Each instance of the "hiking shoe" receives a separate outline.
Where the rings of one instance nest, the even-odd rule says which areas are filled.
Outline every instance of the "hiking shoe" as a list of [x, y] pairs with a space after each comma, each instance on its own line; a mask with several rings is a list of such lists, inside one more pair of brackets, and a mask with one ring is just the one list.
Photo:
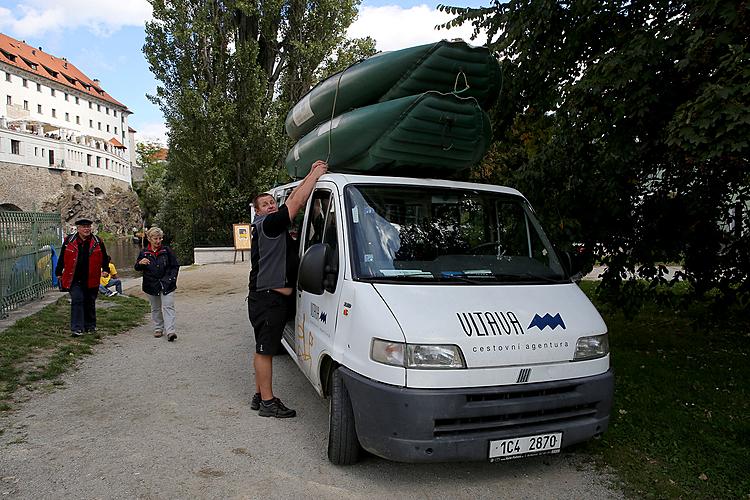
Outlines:
[[177, 337], [176, 333], [171, 333], [167, 335], [167, 340], [170, 342], [172, 342], [177, 339]]
[[258, 415], [264, 417], [289, 418], [296, 416], [296, 411], [288, 408], [282, 403], [280, 399], [275, 397], [268, 403], [261, 401]]
[[113, 292], [109, 295], [110, 297], [117, 296], [119, 293], [116, 291]]
[[261, 401], [261, 397], [260, 393], [255, 393], [252, 398], [251, 401], [250, 408], [255, 411], [259, 410]]
[[161, 330], [155, 330], [154, 333], [154, 337], [159, 338], [163, 336], [163, 331]]
[[80, 337], [84, 335], [83, 331], [79, 330], [74, 330], [76, 331], [72, 331], [71, 334], [72, 337]]
[[95, 327], [91, 327], [93, 328], [86, 328], [85, 331], [87, 333], [95, 333], [97, 332], [97, 328]]

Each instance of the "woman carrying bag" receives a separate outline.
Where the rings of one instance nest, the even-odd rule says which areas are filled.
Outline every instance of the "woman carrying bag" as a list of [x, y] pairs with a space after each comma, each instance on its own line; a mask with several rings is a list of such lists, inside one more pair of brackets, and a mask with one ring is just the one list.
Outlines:
[[162, 245], [163, 231], [155, 225], [146, 231], [146, 236], [149, 242], [148, 246], [141, 250], [135, 264], [135, 270], [143, 273], [142, 289], [148, 296], [151, 306], [151, 317], [154, 324], [154, 337], [161, 337], [166, 333], [168, 341], [172, 342], [177, 338], [175, 327], [175, 303], [174, 294], [179, 267], [177, 259], [173, 251], [169, 248]]

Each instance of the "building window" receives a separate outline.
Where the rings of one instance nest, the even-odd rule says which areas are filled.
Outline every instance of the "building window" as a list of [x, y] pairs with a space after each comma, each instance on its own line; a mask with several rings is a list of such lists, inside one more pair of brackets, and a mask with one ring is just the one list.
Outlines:
[[24, 79], [23, 77], [22, 82], [23, 87], [29, 88], [28, 87], [28, 81], [25, 77]]
[[108, 123], [106, 126], [106, 131], [109, 132], [110, 132], [110, 126]]
[[77, 115], [76, 118], [76, 124], [80, 125], [80, 116]]
[[36, 83], [36, 87], [38, 92], [42, 92], [42, 85], [40, 83]]
[[118, 129], [115, 125], [114, 130], [114, 134], [117, 134], [118, 133]]
[[23, 109], [27, 111], [29, 110], [29, 102], [26, 100], [24, 100], [23, 103]]
[[92, 128], [93, 128], [93, 120], [90, 119], [89, 122], [89, 127]]
[[56, 96], [56, 90], [53, 88], [50, 89], [51, 92], [51, 96]]
[[101, 105], [97, 104], [97, 111], [99, 111], [100, 113], [101, 109]]
[[107, 158], [105, 158], [105, 169], [109, 169], [109, 159]]
[[110, 109], [107, 107], [105, 107], [106, 113], [108, 116], [110, 113]]
[[79, 104], [79, 97], [77, 96], [74, 97], [75, 101], [75, 104]]
[[91, 167], [92, 165], [92, 156], [91, 154], [87, 154], [87, 166]]
[[117, 117], [117, 110], [113, 110], [113, 113], [114, 117]]
[[42, 114], [42, 106], [43, 105], [39, 104], [37, 106], [37, 112], [40, 114]]
[[56, 117], [56, 109], [53, 108], [51, 111], [52, 115], [52, 117]]
[[98, 122], [98, 130], [101, 130], [102, 129], [101, 122]]
[[6, 104], [8, 105], [12, 105], [12, 97], [9, 95], [7, 95], [6, 98]]
[[35, 156], [38, 156], [38, 147], [33, 148], [35, 149]]
[[64, 99], [65, 101], [69, 101], [69, 94], [67, 93], [64, 94]]
[[69, 113], [67, 111], [65, 114], [65, 121], [70, 121], [69, 117]]
[[96, 159], [96, 166], [97, 168], [101, 168], [101, 157], [97, 156]]
[[11, 139], [11, 153], [16, 155], [20, 155], [20, 141]]
[[11, 82], [11, 74], [6, 72], [6, 81]]

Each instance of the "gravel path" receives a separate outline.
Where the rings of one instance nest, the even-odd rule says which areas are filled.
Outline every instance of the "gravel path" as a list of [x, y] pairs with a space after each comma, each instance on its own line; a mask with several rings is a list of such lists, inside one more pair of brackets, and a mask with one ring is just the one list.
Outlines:
[[[384, 498], [623, 498], [609, 477], [595, 471], [573, 453], [499, 463], [433, 464], [398, 464], [370, 456], [354, 467], [335, 467], [326, 460], [328, 403], [320, 399], [287, 355], [275, 358], [275, 392], [299, 412], [296, 419], [282, 420], [259, 417], [249, 409], [252, 368], [248, 357], [254, 347], [246, 315], [247, 263], [211, 265], [184, 269], [180, 274], [177, 301], [178, 340], [174, 343], [152, 337], [148, 324], [106, 340], [72, 372], [63, 377], [64, 385], [61, 389], [34, 392], [21, 408], [0, 423], [0, 494], [2, 498]], [[131, 282], [125, 292], [138, 294], [139, 283]]]

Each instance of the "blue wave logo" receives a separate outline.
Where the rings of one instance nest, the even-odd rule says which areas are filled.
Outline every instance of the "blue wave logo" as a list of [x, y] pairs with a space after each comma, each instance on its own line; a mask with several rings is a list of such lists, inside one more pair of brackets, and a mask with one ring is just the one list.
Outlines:
[[541, 330], [548, 327], [553, 330], [559, 326], [563, 329], [567, 329], [566, 328], [565, 324], [559, 313], [553, 316], [547, 313], [543, 316], [535, 315], [528, 327], [527, 330], [535, 326]]

